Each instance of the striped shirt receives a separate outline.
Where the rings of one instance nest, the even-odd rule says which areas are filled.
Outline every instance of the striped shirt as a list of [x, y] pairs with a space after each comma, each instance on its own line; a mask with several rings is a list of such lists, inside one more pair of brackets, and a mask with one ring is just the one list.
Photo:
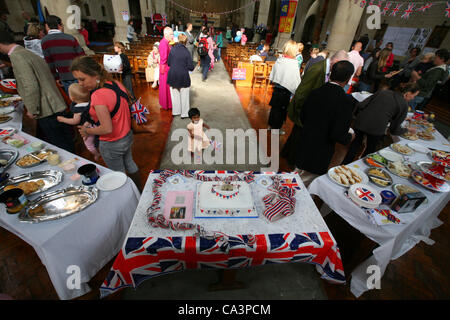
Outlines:
[[68, 81], [75, 80], [70, 70], [71, 63], [78, 56], [84, 55], [84, 51], [79, 45], [77, 40], [72, 36], [56, 30], [50, 30], [48, 34], [42, 40], [41, 44], [45, 59], [49, 66], [52, 73], [56, 80]]

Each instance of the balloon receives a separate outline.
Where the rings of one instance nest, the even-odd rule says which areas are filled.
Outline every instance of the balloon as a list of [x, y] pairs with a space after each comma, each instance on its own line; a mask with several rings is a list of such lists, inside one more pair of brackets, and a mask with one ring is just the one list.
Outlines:
[[240, 37], [242, 34], [242, 32], [241, 31], [237, 31], [236, 34], [236, 35]]
[[235, 38], [235, 42], [240, 42], [241, 38], [240, 36], [236, 36]]

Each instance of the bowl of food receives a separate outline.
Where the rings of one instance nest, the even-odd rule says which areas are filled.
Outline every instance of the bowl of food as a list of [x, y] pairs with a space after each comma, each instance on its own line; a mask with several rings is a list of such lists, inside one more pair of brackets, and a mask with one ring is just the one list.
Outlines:
[[389, 171], [391, 173], [402, 178], [406, 178], [406, 179], [410, 177], [413, 170], [407, 164], [402, 161], [397, 161], [393, 162], [389, 162], [387, 168]]
[[16, 80], [14, 79], [3, 79], [1, 80], [0, 81], [0, 88], [3, 92], [7, 93], [16, 94], [17, 92]]
[[378, 168], [371, 168], [366, 171], [366, 173], [369, 178], [371, 182], [380, 187], [386, 187], [392, 185], [393, 181], [391, 177], [385, 170]]

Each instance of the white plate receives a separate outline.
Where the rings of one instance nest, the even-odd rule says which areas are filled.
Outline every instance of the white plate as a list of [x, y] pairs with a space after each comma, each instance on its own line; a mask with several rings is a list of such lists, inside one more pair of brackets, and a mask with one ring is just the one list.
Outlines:
[[121, 172], [112, 172], [107, 174], [100, 177], [97, 182], [96, 185], [99, 190], [106, 191], [110, 191], [115, 190], [121, 187], [126, 183], [127, 179], [127, 175]]
[[418, 143], [411, 142], [406, 145], [417, 152], [423, 153], [427, 153], [431, 151], [426, 147]]
[[[346, 166], [351, 169], [362, 179], [361, 183], [363, 184], [367, 184], [369, 182], [369, 178], [368, 177], [365, 173], [360, 170], [350, 166]], [[332, 167], [334, 168], [330, 168], [328, 172], [328, 176], [332, 181], [341, 186], [346, 187], [350, 187], [350, 185], [346, 185], [338, 182], [332, 178], [331, 174], [333, 174], [336, 167]]]
[[381, 204], [382, 200], [380, 193], [377, 190], [370, 186], [365, 184], [353, 184], [349, 189], [348, 193], [350, 198], [357, 204], [362, 207], [370, 209], [377, 208]]
[[381, 149], [383, 150], [378, 151], [379, 154], [389, 161], [395, 162], [398, 161], [403, 161], [404, 159], [404, 157], [396, 152], [385, 149]]
[[13, 106], [10, 106], [6, 107], [0, 107], [0, 114], [7, 114], [11, 113], [15, 111], [15, 107]]

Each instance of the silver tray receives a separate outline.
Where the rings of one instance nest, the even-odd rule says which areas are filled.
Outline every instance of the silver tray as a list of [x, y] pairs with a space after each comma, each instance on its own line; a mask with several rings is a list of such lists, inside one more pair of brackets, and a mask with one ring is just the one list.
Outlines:
[[[21, 168], [29, 168], [37, 166], [46, 161], [47, 161], [46, 158], [42, 159], [42, 160], [37, 157], [39, 155], [42, 153], [49, 152], [53, 152], [51, 153], [57, 154], [57, 151], [49, 149], [41, 149], [43, 150], [33, 152], [23, 156], [15, 162], [16, 165]], [[27, 156], [31, 156], [40, 161], [27, 166], [24, 166], [18, 165], [18, 162], [23, 158]]]
[[[369, 178], [370, 182], [376, 185], [376, 186], [384, 188], [387, 187], [391, 186], [393, 183], [392, 177], [389, 174], [386, 169], [372, 167], [372, 168], [367, 169], [365, 173]], [[378, 177], [378, 176], [370, 174], [369, 171], [374, 170], [374, 169], [379, 170], [385, 174], [386, 175], [386, 179], [389, 180], [387, 185], [383, 185], [378, 183], [373, 180], [374, 178], [376, 179], [383, 180], [383, 179]]]
[[19, 154], [17, 150], [10, 149], [6, 149], [4, 150], [0, 150], [0, 159], [6, 160], [8, 161], [6, 165], [0, 165], [0, 173], [2, 173], [4, 171], [17, 159]]
[[13, 118], [14, 117], [3, 115], [2, 116], [4, 117], [3, 121], [0, 117], [0, 124], [6, 123], [12, 120]]
[[[71, 215], [83, 210], [95, 202], [98, 197], [98, 189], [94, 187], [80, 186], [69, 186], [68, 188], [59, 190], [45, 194], [30, 202], [26, 208], [19, 215], [19, 220], [23, 222], [36, 223], [60, 219]], [[43, 211], [38, 213], [33, 213], [29, 211], [35, 209], [39, 206], [42, 206]]]
[[62, 171], [49, 170], [44, 171], [38, 171], [20, 175], [15, 177], [10, 178], [2, 183], [0, 187], [0, 192], [2, 192], [5, 187], [11, 185], [16, 185], [22, 182], [29, 182], [34, 181], [43, 180], [44, 186], [40, 189], [34, 192], [27, 195], [28, 196], [40, 193], [48, 190], [53, 187], [57, 185], [62, 181], [63, 175]]

